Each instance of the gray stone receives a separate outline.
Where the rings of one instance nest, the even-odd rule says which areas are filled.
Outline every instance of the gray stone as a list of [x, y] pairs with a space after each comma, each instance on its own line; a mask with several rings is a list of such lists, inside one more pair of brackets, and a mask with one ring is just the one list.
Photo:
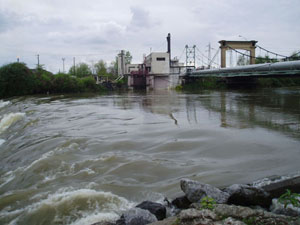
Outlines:
[[291, 190], [291, 192], [298, 193], [300, 193], [300, 176], [296, 176], [298, 177], [295, 177], [283, 180], [273, 182], [267, 185], [262, 186], [262, 189], [271, 194], [271, 198], [277, 198], [279, 197], [286, 192], [287, 189]]
[[149, 224], [150, 225], [179, 225], [178, 221], [180, 220], [175, 216], [172, 217], [169, 217], [161, 221], [159, 221]]
[[152, 213], [152, 214], [156, 216], [157, 220], [162, 220], [166, 218], [166, 207], [164, 205], [157, 203], [149, 201], [145, 201], [136, 206], [136, 207], [139, 208], [146, 210], [147, 210]]
[[300, 207], [295, 207], [289, 203], [286, 208], [283, 204], [279, 203], [277, 199], [273, 199], [272, 202], [272, 204], [270, 208], [271, 212], [278, 214], [287, 215], [285, 216], [299, 217], [300, 219]]
[[183, 224], [202, 224], [200, 225], [212, 224], [214, 220], [215, 221], [217, 217], [215, 213], [209, 210], [203, 209], [205, 210], [187, 209], [187, 210], [180, 211], [182, 212], [178, 215], [179, 221]]
[[115, 225], [115, 223], [109, 222], [100, 222], [92, 224], [93, 225]]
[[226, 203], [229, 196], [229, 194], [225, 192], [224, 192], [219, 189], [208, 184], [205, 184], [200, 182], [187, 179], [182, 179], [180, 183], [182, 191], [185, 193], [189, 201], [194, 202], [199, 202], [203, 197], [208, 196], [212, 198], [218, 203]]
[[227, 203], [230, 204], [245, 206], [261, 206], [267, 208], [271, 205], [272, 200], [270, 197], [269, 193], [268, 193], [261, 188], [259, 188], [247, 185], [237, 184], [235, 184], [223, 190], [226, 192], [230, 195], [228, 199]]
[[179, 209], [185, 209], [189, 208], [189, 207], [191, 203], [186, 196], [186, 195], [182, 196], [181, 196], [174, 199], [174, 200], [170, 203], [174, 206]]
[[226, 218], [223, 222], [222, 220], [222, 225], [246, 225], [244, 222], [236, 220], [230, 217]]
[[116, 225], [144, 225], [155, 222], [157, 221], [156, 216], [151, 213], [147, 210], [146, 210], [139, 208], [132, 208], [124, 213], [118, 221], [117, 219]]
[[231, 205], [227, 205], [219, 204], [220, 205], [216, 205], [214, 211], [216, 215], [220, 218], [226, 218], [230, 217], [241, 221], [246, 221], [249, 223], [264, 225], [276, 224], [289, 225], [300, 225], [300, 221], [299, 218], [280, 215], [265, 211], [261, 209], [258, 210], [247, 207]]

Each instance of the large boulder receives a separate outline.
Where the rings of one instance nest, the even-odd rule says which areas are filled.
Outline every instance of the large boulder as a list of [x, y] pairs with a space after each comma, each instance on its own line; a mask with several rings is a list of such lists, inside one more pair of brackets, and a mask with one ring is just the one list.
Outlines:
[[296, 176], [296, 177], [286, 179], [277, 181], [270, 182], [270, 184], [264, 185], [261, 188], [265, 191], [270, 193], [271, 198], [277, 198], [279, 197], [286, 192], [287, 189], [294, 193], [300, 193], [300, 176]]
[[158, 221], [157, 220], [155, 216], [147, 210], [146, 210], [139, 208], [132, 208], [124, 213], [119, 220], [116, 221], [116, 225], [145, 225], [154, 222]]
[[152, 213], [152, 214], [156, 216], [157, 220], [162, 220], [166, 218], [166, 207], [164, 205], [157, 203], [149, 201], [145, 201], [136, 206], [136, 207], [139, 208], [146, 210], [147, 210]]
[[[291, 204], [288, 204], [285, 208], [284, 204], [281, 203], [277, 200], [279, 199], [273, 199], [272, 202], [272, 204], [270, 208], [271, 212], [278, 214], [286, 215], [288, 216], [299, 217], [300, 219], [300, 207], [296, 207]], [[299, 200], [300, 202], [300, 197]]]
[[115, 223], [109, 222], [99, 222], [92, 224], [93, 225], [115, 225]]
[[181, 196], [174, 199], [174, 200], [170, 203], [174, 206], [179, 209], [186, 209], [190, 207], [188, 206], [190, 206], [192, 202], [190, 201], [189, 200], [186, 196], [186, 195], [183, 196]]
[[275, 213], [268, 212], [261, 209], [252, 209], [248, 207], [240, 206], [230, 205], [218, 204], [220, 205], [216, 205], [213, 211], [220, 218], [226, 218], [230, 217], [235, 219], [238, 220], [247, 222], [247, 224], [255, 224], [266, 225], [275, 224], [290, 225], [300, 225], [300, 218], [298, 217], [292, 217], [274, 214]]
[[224, 191], [228, 193], [229, 197], [227, 203], [230, 204], [245, 206], [251, 206], [258, 205], [267, 208], [271, 205], [272, 201], [269, 194], [265, 191], [263, 189], [247, 185], [238, 184], [234, 184], [229, 187], [224, 189]]
[[187, 179], [182, 179], [180, 183], [182, 191], [186, 194], [186, 196], [190, 202], [199, 202], [203, 197], [207, 196], [213, 198], [216, 202], [221, 204], [227, 202], [229, 195], [228, 193], [224, 192], [219, 189], [208, 184], [205, 184], [200, 182]]

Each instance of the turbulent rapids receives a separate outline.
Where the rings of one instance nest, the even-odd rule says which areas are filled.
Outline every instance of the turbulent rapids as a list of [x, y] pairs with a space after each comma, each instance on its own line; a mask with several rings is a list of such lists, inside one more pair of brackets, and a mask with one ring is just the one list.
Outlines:
[[172, 92], [158, 93], [131, 93], [120, 95], [94, 96], [58, 96], [15, 98], [0, 101], [0, 224], [91, 224], [95, 222], [115, 220], [125, 210], [144, 200], [162, 202], [165, 197], [173, 198], [180, 193], [179, 180], [184, 177], [200, 181], [221, 187], [235, 183], [244, 183], [275, 175], [284, 175], [299, 172], [300, 116], [300, 89], [292, 89], [263, 90], [255, 92], [205, 92], [197, 94], [180, 94]]

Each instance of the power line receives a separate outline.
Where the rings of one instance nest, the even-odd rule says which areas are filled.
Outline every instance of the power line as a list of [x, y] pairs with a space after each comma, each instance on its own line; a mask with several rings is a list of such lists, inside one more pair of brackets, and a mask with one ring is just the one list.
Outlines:
[[[207, 59], [209, 60], [210, 59], [197, 48], [199, 47], [196, 47], [196, 49], [201, 55], [202, 56]], [[220, 64], [213, 61], [214, 62], [210, 62], [213, 63], [218, 66], [220, 66]], [[205, 64], [208, 65], [210, 64]]]
[[288, 56], [286, 56], [273, 52], [266, 49], [258, 45], [255, 46], [267, 52], [275, 55], [278, 56], [286, 58], [288, 58]]

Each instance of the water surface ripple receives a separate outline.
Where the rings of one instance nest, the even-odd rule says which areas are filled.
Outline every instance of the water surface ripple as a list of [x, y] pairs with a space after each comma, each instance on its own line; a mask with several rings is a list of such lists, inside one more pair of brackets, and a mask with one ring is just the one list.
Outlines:
[[234, 183], [247, 183], [267, 176], [295, 173], [299, 171], [300, 151], [300, 88], [245, 91], [207, 91], [196, 94], [169, 92], [129, 93], [118, 95], [94, 96], [56, 96], [16, 98], [0, 102], [0, 224], [91, 224], [98, 221], [115, 219], [121, 211], [127, 209], [142, 200], [162, 201], [164, 196], [172, 198], [180, 193], [179, 180], [184, 177], [190, 178], [222, 187]]

